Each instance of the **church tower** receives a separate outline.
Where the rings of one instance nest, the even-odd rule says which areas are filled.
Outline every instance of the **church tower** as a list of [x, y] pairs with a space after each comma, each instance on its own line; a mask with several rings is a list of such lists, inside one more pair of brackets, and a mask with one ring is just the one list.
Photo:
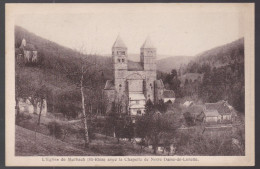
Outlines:
[[118, 35], [117, 39], [116, 40], [113, 45], [112, 50], [113, 67], [114, 77], [114, 81], [116, 96], [116, 100], [122, 102], [123, 100], [124, 95], [126, 91], [126, 84], [125, 77], [127, 73], [127, 64], [128, 60], [127, 53], [127, 48], [120, 36]]
[[152, 43], [152, 42], [149, 36], [147, 38], [144, 43], [141, 47], [140, 52], [140, 60], [143, 67], [144, 71], [146, 75], [145, 86], [145, 95], [147, 100], [150, 99], [153, 103], [154, 101], [154, 96], [155, 88], [154, 83], [156, 79], [156, 49]]

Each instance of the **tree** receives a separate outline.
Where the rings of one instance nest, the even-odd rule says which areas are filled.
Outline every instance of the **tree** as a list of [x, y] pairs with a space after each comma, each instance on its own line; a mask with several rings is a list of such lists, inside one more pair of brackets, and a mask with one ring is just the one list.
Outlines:
[[177, 73], [176, 69], [172, 69], [171, 72], [171, 78], [173, 78], [177, 77]]
[[47, 91], [49, 91], [45, 85], [42, 85], [40, 89], [37, 90], [35, 94], [35, 98], [37, 99], [37, 103], [40, 103], [40, 111], [38, 116], [38, 120], [37, 124], [40, 125], [40, 122], [42, 110], [44, 102], [45, 98], [46, 100], [46, 96], [49, 92]]
[[[152, 145], [154, 152], [154, 154], [156, 154], [158, 146], [165, 138], [170, 139], [173, 137], [175, 132], [180, 125], [180, 115], [179, 113], [169, 114], [167, 113], [163, 114], [159, 113], [155, 113], [155, 109], [152, 103], [148, 100], [146, 104], [146, 113], [144, 116], [137, 118], [137, 123], [136, 121], [137, 127], [137, 134], [142, 138], [146, 138], [146, 142], [151, 145]], [[171, 135], [167, 134], [169, 133], [173, 133]]]
[[154, 106], [151, 100], [149, 98], [145, 105], [145, 110], [146, 114], [153, 114], [155, 111]]
[[158, 105], [157, 103], [155, 107], [162, 113], [165, 113], [167, 109], [167, 106], [161, 98], [158, 103]]
[[71, 65], [67, 67], [65, 63], [59, 62], [57, 63], [60, 70], [62, 70], [66, 73], [68, 78], [72, 79], [75, 85], [80, 89], [81, 97], [81, 111], [83, 116], [82, 120], [84, 125], [85, 137], [84, 139], [85, 141], [84, 147], [87, 148], [89, 147], [89, 142], [90, 142], [89, 138], [88, 125], [88, 118], [91, 118], [92, 114], [92, 108], [93, 104], [91, 101], [88, 105], [90, 109], [86, 109], [86, 97], [85, 92], [91, 93], [89, 92], [94, 91], [95, 91], [96, 87], [99, 85], [97, 80], [99, 72], [104, 71], [100, 69], [99, 70], [99, 65], [97, 64], [96, 57], [95, 55], [91, 55], [85, 54], [86, 52], [84, 46], [82, 46], [77, 53], [78, 56], [76, 56], [79, 62], [73, 62], [67, 64], [71, 64]]
[[184, 115], [185, 120], [187, 125], [189, 126], [193, 126], [194, 124], [194, 118], [191, 114], [190, 112], [185, 112]]

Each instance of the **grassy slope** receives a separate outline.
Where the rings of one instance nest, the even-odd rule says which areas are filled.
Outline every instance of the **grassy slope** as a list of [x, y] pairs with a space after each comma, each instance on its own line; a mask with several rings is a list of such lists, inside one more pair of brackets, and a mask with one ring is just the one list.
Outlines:
[[[33, 114], [23, 113], [23, 117], [32, 117], [30, 118], [25, 118], [21, 121], [17, 127], [16, 132], [16, 154], [24, 156], [33, 155], [66, 155], [70, 156], [79, 155], [107, 155], [112, 156], [121, 155], [125, 156], [136, 155], [153, 155], [151, 149], [146, 148], [145, 150], [141, 150], [139, 145], [135, 145], [128, 141], [121, 141], [118, 145], [117, 139], [112, 137], [107, 136], [107, 137], [101, 134], [95, 134], [95, 138], [91, 140], [90, 148], [87, 152], [83, 151], [84, 144], [84, 140], [80, 133], [80, 129], [82, 125], [82, 121], [68, 121], [54, 120], [57, 122], [62, 126], [62, 130], [69, 127], [69, 132], [63, 141], [54, 138], [49, 135], [49, 131], [47, 125], [49, 122], [53, 121], [53, 119], [46, 117], [41, 117], [41, 123], [39, 127], [37, 127], [37, 139], [38, 147], [35, 146], [34, 136], [34, 132], [38, 116]], [[69, 147], [69, 149], [66, 148]]]
[[17, 126], [16, 127], [16, 135], [15, 151], [17, 156], [59, 156], [76, 155], [80, 156], [87, 155], [98, 155], [97, 153], [91, 152], [87, 152], [76, 148], [67, 143], [61, 141], [45, 135], [38, 133], [36, 135], [36, 145], [35, 142], [35, 134], [33, 131]]

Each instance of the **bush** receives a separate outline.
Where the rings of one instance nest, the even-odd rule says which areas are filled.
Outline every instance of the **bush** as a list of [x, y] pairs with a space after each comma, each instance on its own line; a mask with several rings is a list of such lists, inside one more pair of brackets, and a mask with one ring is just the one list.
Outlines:
[[60, 139], [63, 134], [62, 130], [62, 126], [58, 123], [55, 121], [51, 121], [53, 122], [49, 122], [47, 126], [49, 130], [51, 136], [55, 136], [53, 137]]
[[15, 123], [18, 124], [22, 121], [24, 121], [32, 119], [32, 116], [29, 114], [21, 113], [20, 111], [19, 115], [16, 115], [15, 119]]

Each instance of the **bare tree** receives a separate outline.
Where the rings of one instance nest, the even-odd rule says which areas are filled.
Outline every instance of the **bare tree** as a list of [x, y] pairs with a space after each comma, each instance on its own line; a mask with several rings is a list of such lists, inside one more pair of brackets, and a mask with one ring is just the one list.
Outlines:
[[84, 147], [87, 148], [89, 147], [89, 143], [90, 141], [89, 136], [89, 132], [88, 119], [91, 115], [92, 109], [92, 103], [89, 104], [89, 109], [86, 108], [86, 92], [90, 93], [91, 91], [95, 91], [95, 90], [97, 86], [97, 79], [98, 73], [102, 71], [98, 66], [96, 59], [96, 55], [94, 55], [86, 54], [84, 46], [83, 46], [78, 50], [78, 54], [79, 55], [75, 56], [75, 60], [70, 62], [70, 67], [65, 64], [61, 62], [57, 65], [67, 74], [68, 77], [72, 79], [73, 83], [80, 89], [81, 97], [81, 105], [83, 118], [82, 119], [84, 126], [84, 138], [85, 142]]

